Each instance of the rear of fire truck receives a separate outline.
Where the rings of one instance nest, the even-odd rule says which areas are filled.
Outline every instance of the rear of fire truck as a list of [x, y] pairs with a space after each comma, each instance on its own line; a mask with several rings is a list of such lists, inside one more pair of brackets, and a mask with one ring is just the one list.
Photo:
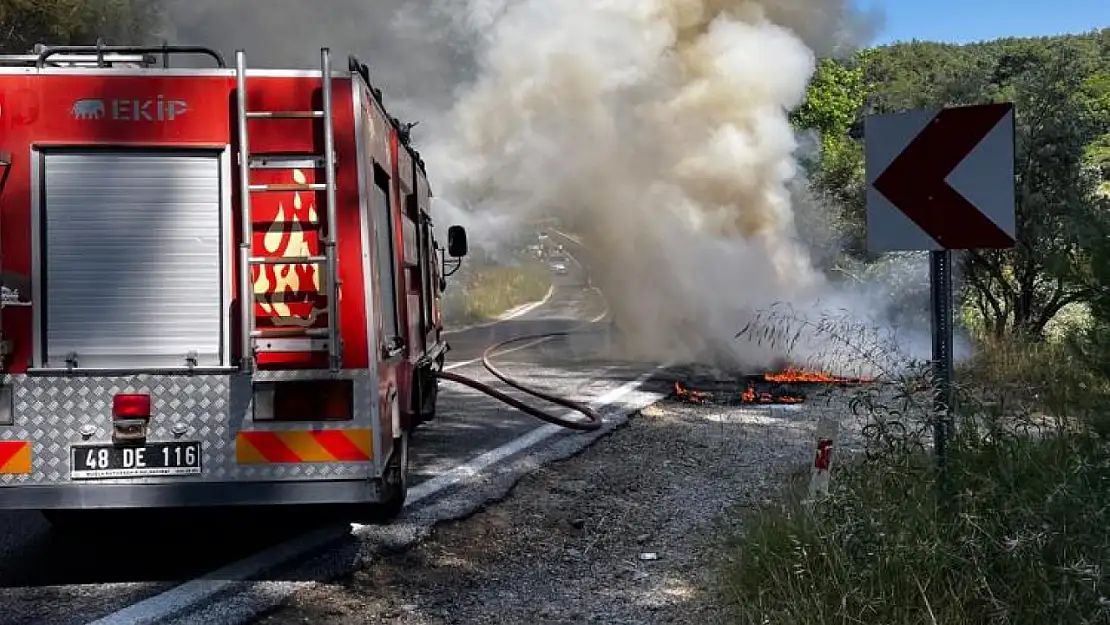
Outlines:
[[[0, 508], [37, 509], [60, 521], [70, 511], [104, 508], [293, 504], [350, 504], [394, 515], [405, 496], [409, 418], [417, 386], [435, 386], [431, 368], [445, 350], [438, 328], [438, 269], [427, 206], [427, 182], [366, 79], [358, 70], [334, 72], [326, 49], [317, 71], [247, 71], [242, 53], [233, 69], [214, 50], [180, 48], [46, 48], [33, 55], [0, 57], [0, 261], [3, 376], [0, 382]], [[171, 56], [208, 55], [216, 68], [171, 69]], [[465, 234], [453, 227], [453, 246], [464, 255]], [[410, 205], [419, 229], [404, 227], [402, 215]]]

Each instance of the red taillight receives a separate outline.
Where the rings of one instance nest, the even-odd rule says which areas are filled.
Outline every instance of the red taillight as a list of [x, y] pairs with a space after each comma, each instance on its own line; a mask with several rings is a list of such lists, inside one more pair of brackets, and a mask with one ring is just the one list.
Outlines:
[[151, 400], [150, 395], [144, 394], [116, 394], [113, 399], [113, 418], [118, 420], [129, 419], [148, 419], [151, 414]]

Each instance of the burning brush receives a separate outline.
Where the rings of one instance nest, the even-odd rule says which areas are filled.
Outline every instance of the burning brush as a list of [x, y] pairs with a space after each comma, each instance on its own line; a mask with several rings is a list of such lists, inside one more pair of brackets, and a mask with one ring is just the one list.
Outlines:
[[869, 380], [836, 376], [821, 372], [808, 371], [788, 366], [784, 371], [742, 376], [738, 381], [713, 383], [711, 388], [697, 388], [679, 381], [675, 381], [671, 398], [690, 403], [702, 404], [747, 405], [797, 404], [806, 401], [806, 393], [797, 386], [814, 385], [828, 386], [833, 385], [855, 385], [869, 382]]
[[676, 380], [671, 397], [688, 403], [737, 405], [750, 404], [795, 404], [805, 402], [804, 394], [791, 393], [757, 389], [754, 384], [742, 385], [743, 390], [735, 389], [728, 391], [714, 391], [693, 389]]
[[788, 366], [784, 371], [776, 373], [766, 373], [761, 375], [765, 381], [775, 383], [788, 383], [793, 384], [806, 383], [852, 385], [867, 383], [873, 380], [835, 376], [821, 372], [807, 371]]

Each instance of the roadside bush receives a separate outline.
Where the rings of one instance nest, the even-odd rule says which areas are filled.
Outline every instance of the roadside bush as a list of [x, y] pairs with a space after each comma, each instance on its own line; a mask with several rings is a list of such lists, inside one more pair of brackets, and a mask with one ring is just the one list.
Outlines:
[[943, 480], [928, 449], [931, 435], [921, 387], [924, 376], [908, 373], [884, 391], [866, 390], [848, 402], [866, 417], [863, 454], [838, 460], [829, 497], [817, 502], [804, 502], [799, 479], [779, 503], [747, 515], [742, 533], [729, 542], [721, 576], [724, 598], [737, 623], [781, 624], [880, 624], [898, 625], [1003, 623], [1019, 625], [1110, 623], [1110, 447], [1093, 423], [1104, 404], [1103, 384], [1076, 366], [1065, 347], [993, 344], [961, 368], [959, 425]]
[[[982, 343], [974, 357], [959, 367], [956, 379], [968, 380], [964, 394], [978, 409], [1000, 414], [1021, 414], [1027, 420], [1050, 418], [1058, 426], [1080, 426], [1097, 435], [1110, 437], [1110, 414], [1106, 409], [1110, 404], [1110, 378], [1089, 359], [1078, 345], [1087, 345], [1081, 335], [1070, 340], [1058, 342], [1026, 344], [993, 340]], [[1098, 354], [1100, 361], [1106, 356]]]

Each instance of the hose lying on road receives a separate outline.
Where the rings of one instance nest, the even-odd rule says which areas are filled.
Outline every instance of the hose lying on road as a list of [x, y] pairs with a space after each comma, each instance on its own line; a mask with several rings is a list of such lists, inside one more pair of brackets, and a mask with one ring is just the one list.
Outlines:
[[537, 341], [570, 335], [569, 331], [548, 333], [517, 336], [488, 346], [482, 356], [482, 364], [488, 372], [506, 384], [525, 393], [580, 413], [586, 417], [588, 421], [575, 421], [564, 419], [538, 409], [484, 383], [447, 371], [434, 371], [436, 377], [468, 386], [503, 402], [525, 413], [542, 420], [565, 428], [581, 431], [596, 431], [602, 426], [602, 417], [597, 411], [585, 404], [554, 395], [525, 385], [506, 374], [493, 365], [491, 359], [495, 352], [511, 344], [529, 341]]

